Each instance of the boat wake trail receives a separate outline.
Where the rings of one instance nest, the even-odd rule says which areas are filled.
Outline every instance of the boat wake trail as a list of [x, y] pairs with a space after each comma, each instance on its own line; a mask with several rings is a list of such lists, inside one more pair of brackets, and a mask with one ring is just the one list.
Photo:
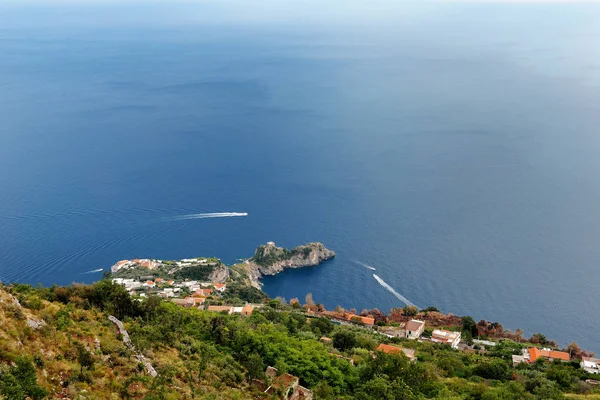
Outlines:
[[355, 259], [353, 259], [353, 262], [366, 268], [370, 270], [376, 271], [375, 270], [377, 269], [369, 265]]
[[100, 269], [97, 269], [81, 273], [82, 274], [90, 274], [97, 273], [103, 271], [103, 268], [98, 268]]
[[414, 306], [416, 305], [400, 294], [393, 288], [377, 275], [373, 273], [373, 276], [377, 282], [393, 295], [408, 306]]
[[201, 213], [184, 215], [172, 217], [167, 220], [173, 221], [199, 219], [218, 218], [244, 217], [248, 216], [248, 212], [218, 212], [214, 213]]

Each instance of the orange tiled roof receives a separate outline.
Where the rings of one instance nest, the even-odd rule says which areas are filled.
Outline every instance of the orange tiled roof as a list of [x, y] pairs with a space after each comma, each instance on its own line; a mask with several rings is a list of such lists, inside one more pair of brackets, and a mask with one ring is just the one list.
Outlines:
[[396, 354], [402, 352], [402, 349], [398, 347], [390, 345], [385, 344], [381, 343], [377, 348], [377, 351], [381, 351], [388, 354]]
[[218, 289], [225, 287], [225, 284], [219, 283], [213, 283], [213, 286]]
[[365, 317], [353, 314], [350, 314], [345, 318], [350, 321], [354, 318], [356, 317], [360, 318], [361, 322], [367, 325], [373, 325], [374, 323], [374, 318], [372, 317]]
[[568, 353], [552, 350], [542, 350], [533, 347], [528, 349], [530, 356], [530, 362], [535, 362], [538, 358], [543, 357], [553, 359], [559, 359], [565, 361], [569, 361], [570, 357]]
[[533, 348], [529, 348], [528, 350], [530, 357], [530, 362], [534, 362], [541, 356], [541, 352], [538, 348], [532, 347]]
[[542, 356], [553, 359], [560, 359], [565, 361], [569, 361], [570, 357], [568, 353], [552, 350], [549, 351], [545, 350], [541, 350]]

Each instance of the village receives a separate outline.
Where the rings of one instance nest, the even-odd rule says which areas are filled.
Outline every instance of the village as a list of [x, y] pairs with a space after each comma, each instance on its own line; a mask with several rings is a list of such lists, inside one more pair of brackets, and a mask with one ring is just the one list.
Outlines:
[[[440, 319], [430, 318], [427, 313], [417, 315], [425, 318], [405, 318], [393, 321], [383, 318], [380, 313], [364, 311], [359, 314], [354, 310], [347, 311], [339, 307], [334, 310], [327, 310], [321, 305], [314, 304], [311, 299], [303, 306], [295, 298], [287, 304], [280, 299], [275, 299], [265, 303], [228, 304], [223, 297], [227, 290], [228, 273], [219, 275], [220, 280], [176, 279], [177, 272], [192, 267], [216, 267], [220, 263], [217, 259], [196, 258], [177, 261], [168, 261], [144, 259], [124, 260], [120, 261], [111, 268], [113, 275], [112, 282], [123, 286], [130, 295], [139, 299], [151, 296], [158, 296], [186, 308], [194, 308], [205, 311], [239, 315], [245, 317], [251, 316], [255, 309], [266, 307], [281, 311], [280, 306], [293, 309], [304, 314], [307, 319], [324, 318], [337, 325], [347, 325], [366, 330], [387, 337], [391, 343], [380, 343], [376, 350], [388, 354], [400, 354], [415, 362], [418, 357], [416, 349], [401, 345], [410, 339], [423, 343], [444, 344], [458, 351], [473, 352], [484, 352], [498, 345], [499, 341], [512, 339], [500, 338], [488, 339], [464, 338], [459, 326], [460, 318], [452, 316]], [[548, 347], [525, 346], [519, 354], [512, 356], [513, 368], [522, 363], [533, 364], [540, 360], [570, 362], [575, 359], [571, 354]], [[284, 398], [312, 399], [312, 394], [309, 390], [298, 385], [298, 378], [285, 373], [272, 382], [276, 386], [281, 386], [289, 396]], [[582, 369], [591, 374], [600, 374], [600, 360], [584, 355], [577, 358]], [[330, 347], [333, 339], [323, 335], [319, 340]], [[254, 382], [268, 393], [274, 389], [269, 384], [262, 388], [263, 382]], [[343, 358], [352, 363], [351, 359], [332, 351], [330, 356]], [[590, 385], [599, 385], [597, 380], [587, 380]], [[273, 374], [273, 370], [268, 370], [266, 375]]]

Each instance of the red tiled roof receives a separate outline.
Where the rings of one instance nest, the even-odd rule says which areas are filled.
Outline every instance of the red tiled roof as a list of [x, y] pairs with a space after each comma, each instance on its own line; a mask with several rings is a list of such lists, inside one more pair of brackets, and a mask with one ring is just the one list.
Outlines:
[[382, 343], [377, 347], [377, 351], [381, 351], [387, 354], [396, 354], [402, 352], [402, 349], [398, 347], [390, 345], [384, 344]]

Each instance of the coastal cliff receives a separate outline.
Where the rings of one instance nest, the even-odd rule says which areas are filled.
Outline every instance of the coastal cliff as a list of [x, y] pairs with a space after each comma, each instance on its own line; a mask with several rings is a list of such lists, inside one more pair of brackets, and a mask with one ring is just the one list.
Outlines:
[[253, 286], [259, 289], [262, 287], [258, 279], [265, 275], [274, 275], [288, 268], [298, 268], [318, 265], [322, 262], [335, 257], [335, 252], [326, 248], [322, 243], [317, 242], [313, 242], [300, 246], [294, 248], [290, 250], [282, 247], [277, 247], [274, 242], [269, 242], [265, 245], [262, 245], [257, 248], [253, 257], [249, 259], [245, 262], [248, 275]]

